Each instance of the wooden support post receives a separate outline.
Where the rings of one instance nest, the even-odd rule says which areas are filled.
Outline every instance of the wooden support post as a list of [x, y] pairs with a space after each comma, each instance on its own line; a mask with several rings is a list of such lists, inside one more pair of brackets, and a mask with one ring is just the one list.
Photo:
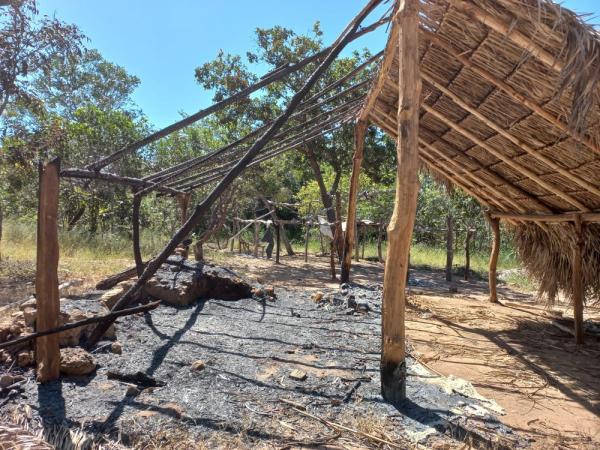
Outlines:
[[254, 228], [254, 249], [253, 254], [256, 259], [258, 257], [259, 241], [259, 229], [260, 225], [257, 219], [257, 214], [255, 210], [254, 219], [255, 217]]
[[582, 266], [584, 242], [584, 238], [583, 234], [584, 230], [580, 214], [575, 216], [575, 240], [573, 250], [572, 275], [572, 296], [574, 315], [574, 332], [577, 345], [584, 345], [583, 317], [584, 303], [584, 297], [585, 293]]
[[[37, 244], [36, 282], [36, 299], [37, 309], [36, 332], [42, 332], [59, 326], [59, 312], [58, 267], [59, 255], [58, 232], [58, 213], [60, 160], [56, 159], [44, 165], [40, 163], [39, 172], [39, 194]], [[58, 334], [41, 337], [37, 340], [35, 348], [37, 367], [37, 379], [40, 383], [58, 379], [60, 374], [60, 352]]]
[[308, 252], [309, 240], [310, 226], [307, 222], [305, 226], [306, 227], [305, 236], [304, 256], [304, 262], [307, 263], [308, 261]]
[[343, 234], [342, 225], [341, 202], [341, 196], [338, 190], [335, 194], [335, 213], [336, 217], [334, 238], [335, 236], [335, 246], [338, 259], [341, 261], [343, 253]]
[[140, 245], [140, 211], [142, 196], [138, 194], [134, 191], [132, 210], [132, 240], [134, 259], [136, 267], [136, 271], [138, 278], [143, 273], [144, 267], [144, 263], [143, 263]]
[[354, 250], [354, 259], [357, 263], [359, 260], [359, 248], [360, 240], [359, 227], [358, 223], [356, 223], [354, 229], [355, 229]]
[[276, 264], [280, 264], [280, 254], [281, 234], [281, 226], [278, 222], [274, 222], [274, 226], [276, 234]]
[[334, 239], [331, 240], [330, 245], [330, 262], [331, 278], [334, 282], [337, 278], [336, 274], [335, 259], [335, 253], [336, 249], [335, 242], [335, 237], [334, 235]]
[[382, 250], [382, 239], [383, 225], [379, 224], [377, 231], [377, 247], [378, 259], [380, 263], [384, 262]]
[[498, 303], [497, 292], [497, 264], [501, 241], [499, 219], [488, 216], [488, 219], [491, 227], [492, 235], [492, 244], [489, 265], [489, 289], [490, 293], [489, 300], [492, 303]]
[[454, 223], [452, 215], [449, 211], [447, 215], [446, 242], [446, 249], [447, 253], [445, 274], [446, 278], [446, 281], [451, 282], [452, 280], [453, 257], [454, 255]]
[[464, 279], [465, 281], [469, 281], [470, 275], [470, 242], [472, 237], [473, 231], [472, 229], [467, 229], [466, 233], [465, 242], [465, 260]]
[[357, 245], [356, 240], [356, 212], [360, 173], [364, 151], [364, 139], [368, 123], [362, 120], [357, 123], [355, 128], [354, 143], [355, 148], [354, 150], [353, 161], [348, 198], [347, 214], [342, 261], [341, 276], [341, 281], [345, 283], [349, 282], [352, 254], [352, 247]]
[[405, 325], [405, 293], [409, 254], [415, 218], [419, 184], [417, 175], [419, 166], [418, 144], [420, 99], [421, 87], [419, 71], [418, 32], [418, 18], [419, 4], [418, 0], [402, 0], [395, 18], [398, 22], [398, 48], [400, 60], [398, 85], [399, 95], [398, 119], [397, 166], [396, 188], [394, 210], [388, 228], [388, 248], [384, 278], [383, 297], [382, 330], [381, 385], [383, 398], [397, 406], [406, 398]]

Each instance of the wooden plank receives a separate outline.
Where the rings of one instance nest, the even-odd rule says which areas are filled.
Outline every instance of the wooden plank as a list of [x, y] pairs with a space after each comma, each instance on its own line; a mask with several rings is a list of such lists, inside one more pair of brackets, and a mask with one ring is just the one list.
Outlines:
[[[58, 216], [60, 160], [56, 159], [39, 167], [39, 195], [37, 241], [36, 284], [36, 301], [37, 309], [36, 332], [42, 332], [59, 326], [60, 305], [59, 300], [58, 277], [59, 246], [58, 239]], [[37, 380], [42, 383], [58, 379], [60, 374], [60, 358], [59, 339], [57, 333], [39, 338], [36, 342], [35, 350], [37, 367]]]
[[418, 137], [419, 133], [419, 112], [421, 87], [419, 69], [418, 28], [418, 18], [419, 4], [418, 0], [402, 0], [395, 18], [397, 22], [394, 27], [398, 32], [398, 48], [400, 59], [398, 79], [399, 93], [398, 111], [397, 172], [394, 210], [388, 228], [388, 249], [384, 276], [382, 322], [381, 386], [383, 398], [395, 405], [400, 405], [406, 397], [405, 326], [405, 291], [407, 280], [409, 254], [415, 218], [419, 184], [417, 175], [419, 167]]

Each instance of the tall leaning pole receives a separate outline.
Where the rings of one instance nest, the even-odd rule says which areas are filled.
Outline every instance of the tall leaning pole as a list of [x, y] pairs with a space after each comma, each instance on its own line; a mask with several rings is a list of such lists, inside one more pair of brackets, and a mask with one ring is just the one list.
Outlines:
[[394, 18], [398, 31], [399, 70], [398, 79], [399, 96], [398, 107], [397, 173], [394, 210], [388, 228], [388, 249], [385, 268], [383, 295], [381, 373], [382, 397], [393, 404], [399, 405], [406, 397], [405, 326], [405, 294], [410, 246], [415, 218], [419, 186], [418, 177], [418, 140], [420, 97], [421, 88], [418, 52], [418, 0], [401, 0], [398, 11]]

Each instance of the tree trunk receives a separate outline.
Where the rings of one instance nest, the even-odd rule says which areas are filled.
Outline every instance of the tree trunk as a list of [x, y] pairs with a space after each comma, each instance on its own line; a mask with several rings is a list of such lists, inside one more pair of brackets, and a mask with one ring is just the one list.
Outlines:
[[469, 229], [468, 228], [466, 232], [465, 243], [465, 266], [464, 281], [468, 281], [470, 277], [470, 246], [472, 234], [473, 230]]
[[417, 174], [419, 167], [418, 143], [420, 98], [421, 87], [419, 71], [418, 30], [418, 20], [419, 2], [415, 0], [401, 1], [399, 10], [395, 18], [398, 22], [398, 49], [400, 57], [398, 87], [399, 92], [396, 191], [394, 209], [388, 229], [388, 250], [384, 276], [382, 322], [381, 390], [383, 398], [398, 407], [406, 398], [405, 325], [405, 293], [409, 254], [415, 218], [419, 185]]
[[334, 243], [338, 259], [340, 262], [343, 254], [343, 234], [342, 225], [341, 202], [341, 197], [340, 193], [336, 191], [335, 193], [336, 203], [335, 213], [336, 215], [335, 227], [335, 231], [334, 235], [335, 239]]
[[[282, 240], [286, 249], [288, 256], [292, 256], [295, 254], [288, 238], [283, 224], [280, 227], [281, 240]], [[278, 217], [275, 208], [270, 204], [266, 198], [261, 196], [260, 198], [263, 203], [270, 213], [271, 219], [274, 223], [278, 223]]]
[[68, 231], [71, 231], [76, 225], [83, 216], [85, 212], [87, 206], [83, 205], [79, 207], [75, 213], [71, 218], [68, 223], [67, 228]]
[[378, 233], [377, 240], [377, 245], [378, 259], [380, 263], [384, 263], [384, 260], [382, 252], [382, 236], [383, 226], [379, 225], [377, 233]]
[[[60, 305], [59, 301], [58, 278], [59, 245], [58, 240], [58, 218], [60, 161], [56, 159], [40, 167], [37, 246], [36, 289], [37, 319], [36, 324], [36, 332], [42, 332], [59, 326]], [[36, 343], [37, 380], [42, 383], [59, 378], [60, 362], [59, 336], [55, 334], [39, 338]]]
[[491, 226], [492, 236], [492, 245], [489, 266], [489, 288], [490, 294], [489, 301], [492, 303], [498, 303], [497, 292], [497, 264], [500, 246], [500, 234], [499, 219], [488, 217], [488, 219]]
[[3, 212], [2, 205], [0, 202], [0, 261], [2, 261], [2, 246], [3, 228]]
[[[304, 152], [307, 156], [308, 161], [318, 185], [322, 203], [326, 211], [326, 216], [329, 223], [333, 224], [335, 221], [335, 215], [332, 198], [325, 185], [317, 158], [312, 149], [308, 145], [304, 145]], [[333, 226], [332, 228], [332, 235], [333, 233]]]
[[453, 257], [454, 255], [454, 224], [452, 214], [448, 212], [447, 218], [446, 241], [447, 258], [446, 259], [446, 281], [451, 282], [452, 280]]
[[356, 223], [356, 211], [360, 174], [364, 152], [364, 144], [366, 131], [369, 123], [363, 120], [359, 120], [356, 125], [354, 131], [354, 149], [352, 170], [348, 198], [346, 232], [344, 238], [343, 259], [341, 271], [341, 282], [348, 282], [350, 278], [350, 272], [352, 261], [352, 250], [358, 246], [358, 237]]
[[276, 264], [280, 264], [280, 254], [281, 234], [281, 225], [277, 222], [275, 222], [274, 225], [276, 236]]

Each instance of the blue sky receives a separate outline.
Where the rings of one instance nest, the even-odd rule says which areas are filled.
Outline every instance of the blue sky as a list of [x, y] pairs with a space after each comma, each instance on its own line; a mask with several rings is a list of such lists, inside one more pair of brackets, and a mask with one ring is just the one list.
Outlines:
[[[256, 27], [268, 27], [279, 25], [294, 29], [298, 33], [308, 32], [316, 20], [321, 21], [325, 43], [330, 43], [365, 4], [365, 0], [190, 0], [38, 0], [39, 9], [44, 14], [54, 15], [63, 20], [77, 24], [90, 40], [87, 46], [99, 49], [106, 59], [123, 66], [142, 81], [133, 98], [155, 126], [162, 127], [179, 119], [182, 112], [190, 114], [211, 104], [212, 94], [203, 90], [194, 80], [194, 69], [203, 63], [212, 60], [221, 48], [228, 53], [242, 54], [254, 48], [253, 31]], [[386, 38], [384, 27], [353, 44], [349, 49], [366, 47], [377, 52], [384, 46]], [[596, 18], [600, 17], [600, 0], [567, 0], [563, 5], [581, 13], [592, 13]]]

